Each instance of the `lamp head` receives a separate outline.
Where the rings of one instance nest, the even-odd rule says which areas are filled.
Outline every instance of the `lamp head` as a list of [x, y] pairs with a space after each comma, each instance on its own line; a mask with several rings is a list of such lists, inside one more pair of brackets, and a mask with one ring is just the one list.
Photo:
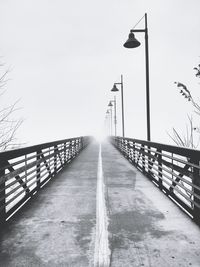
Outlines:
[[110, 101], [108, 105], [110, 107], [114, 106], [113, 105], [111, 101]]
[[110, 113], [108, 109], [106, 112], [106, 114], [109, 114]]
[[136, 39], [134, 34], [132, 33], [134, 32], [130, 32], [128, 38], [128, 40], [124, 43], [124, 47], [129, 48], [135, 48], [139, 46], [140, 46], [140, 42]]
[[114, 84], [112, 89], [110, 90], [113, 92], [118, 92], [119, 90], [116, 85], [117, 84]]

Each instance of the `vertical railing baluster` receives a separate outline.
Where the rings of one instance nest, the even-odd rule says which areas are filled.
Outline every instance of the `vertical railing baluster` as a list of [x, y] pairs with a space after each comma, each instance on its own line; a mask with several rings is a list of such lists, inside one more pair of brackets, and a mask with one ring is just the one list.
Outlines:
[[72, 157], [72, 141], [70, 141], [69, 144], [69, 158], [71, 161]]
[[125, 156], [125, 149], [124, 142], [125, 144], [125, 139], [121, 139], [121, 151]]
[[158, 175], [159, 179], [158, 184], [159, 184], [159, 188], [162, 188], [162, 151], [159, 149], [157, 150], [158, 154]]
[[117, 147], [121, 152], [121, 138], [117, 137], [119, 138], [115, 139], [114, 143], [115, 147]]
[[[51, 148], [49, 147], [48, 152], [49, 156], [49, 160], [48, 161], [50, 167], [51, 157], [50, 158], [51, 150], [50, 152]], [[50, 168], [51, 170], [51, 167]]]
[[40, 172], [41, 174], [40, 169], [40, 162], [38, 162], [40, 159], [40, 155], [41, 151], [37, 151], [36, 154], [36, 158], [37, 162], [36, 167], [36, 178], [37, 180], [36, 185], [37, 183], [36, 187], [37, 185], [37, 190], [41, 189], [40, 188], [40, 182], [41, 184], [40, 177]]
[[[194, 187], [193, 189], [194, 195], [194, 200], [193, 198], [194, 202], [195, 202], [193, 208], [193, 214], [195, 222], [197, 222], [200, 226], [200, 208], [195, 204], [196, 202], [199, 206], [200, 205], [200, 201], [199, 198], [196, 197], [196, 195], [200, 196], [200, 190]], [[200, 182], [199, 169], [197, 167], [193, 167], [193, 184], [199, 187], [200, 187]], [[192, 158], [192, 163], [198, 166], [199, 166], [199, 160], [195, 158], [193, 160]]]
[[66, 162], [66, 142], [64, 142], [64, 147], [63, 145], [64, 149], [64, 165]]
[[74, 140], [74, 158], [76, 155], [76, 140]]
[[122, 137], [121, 141], [121, 145], [120, 143], [121, 149], [122, 154], [124, 154], [124, 139]]
[[81, 138], [79, 138], [78, 141], [78, 146], [79, 148], [78, 149], [80, 153], [81, 147]]
[[[173, 166], [174, 163], [174, 154], [172, 152], [172, 159], [171, 162]], [[172, 180], [174, 180], [174, 169], [172, 167]]]
[[84, 139], [85, 138], [81, 137], [80, 144], [81, 149], [85, 148], [84, 147]]
[[27, 184], [28, 182], [28, 181], [27, 177], [28, 179], [27, 175], [28, 177], [27, 170], [27, 153], [25, 156], [25, 184], [27, 188], [26, 190], [26, 194], [30, 194], [28, 193], [30, 192]]
[[150, 158], [151, 152], [151, 147], [152, 146], [148, 145], [147, 150], [147, 155], [148, 153], [147, 160], [147, 172], [149, 176], [150, 178], [151, 176], [151, 172], [150, 168], [151, 164], [151, 156]]
[[56, 175], [57, 171], [57, 145], [55, 145], [54, 148], [54, 177]]
[[145, 147], [142, 143], [141, 147], [142, 161], [142, 169], [144, 173], [145, 171], [145, 157], [144, 153], [145, 149]]
[[73, 157], [73, 140], [71, 140], [70, 145], [70, 159], [74, 158]]
[[78, 140], [78, 154], [80, 151], [80, 137]]
[[123, 149], [123, 153], [126, 158], [126, 140], [123, 140], [123, 146], [122, 144]]
[[83, 137], [79, 138], [79, 150], [80, 152], [83, 148]]
[[72, 158], [74, 158], [75, 150], [75, 142], [76, 141], [72, 140]]
[[75, 140], [76, 145], [75, 154], [76, 156], [78, 153], [78, 139]]
[[132, 159], [131, 155], [132, 151], [132, 147], [131, 149], [132, 145], [131, 147], [131, 141], [129, 141], [128, 146], [129, 150], [128, 153], [128, 157], [131, 161]]
[[79, 139], [76, 139], [76, 155], [78, 155], [79, 151]]
[[1, 181], [0, 188], [0, 224], [1, 224], [5, 223], [6, 219], [6, 205], [5, 207], [6, 202], [5, 181], [3, 176], [5, 175], [5, 171], [4, 166], [3, 164], [0, 164], [0, 183]]
[[66, 158], [67, 156], [67, 161], [69, 161], [70, 157], [70, 142], [68, 140], [67, 147], [67, 153]]
[[121, 141], [119, 137], [115, 139], [114, 142], [115, 147], [119, 150], [120, 150], [120, 143]]
[[133, 142], [133, 162], [135, 163], [136, 162], [135, 151], [135, 142]]
[[74, 158], [76, 154], [76, 140], [74, 140], [74, 150], [73, 148], [74, 154]]
[[127, 156], [127, 140], [125, 140], [125, 144], [124, 148], [125, 147], [124, 151], [125, 153], [126, 158]]

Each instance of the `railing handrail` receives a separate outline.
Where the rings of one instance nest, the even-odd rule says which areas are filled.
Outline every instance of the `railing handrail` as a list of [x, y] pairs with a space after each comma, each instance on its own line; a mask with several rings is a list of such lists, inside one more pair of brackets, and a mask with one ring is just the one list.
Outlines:
[[[29, 146], [15, 149], [11, 150], [8, 150], [0, 152], [0, 160], [3, 159], [4, 159], [8, 160], [13, 158], [22, 156], [25, 154], [37, 151], [38, 150], [44, 149], [50, 147], [64, 143], [69, 142], [76, 140], [80, 138], [81, 139], [84, 137], [82, 136], [78, 136], [80, 137], [75, 137], [67, 139], [60, 140], [48, 142], [47, 143], [43, 143]], [[85, 136], [84, 138], [86, 138]]]
[[133, 138], [129, 138], [118, 136], [116, 136], [116, 138], [120, 138], [125, 140], [134, 142], [143, 144], [144, 145], [150, 145], [151, 147], [155, 147], [155, 148], [164, 150], [169, 152], [178, 154], [183, 156], [194, 157], [199, 157], [200, 160], [200, 150], [183, 147], [175, 146], [162, 143], [155, 142], [138, 139]]

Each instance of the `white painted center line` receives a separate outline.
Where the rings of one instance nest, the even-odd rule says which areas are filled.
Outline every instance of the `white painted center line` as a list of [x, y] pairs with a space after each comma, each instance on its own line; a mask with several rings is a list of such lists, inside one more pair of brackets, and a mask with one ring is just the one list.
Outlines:
[[105, 196], [105, 187], [103, 174], [102, 163], [101, 145], [100, 143], [99, 150], [98, 167], [97, 178], [97, 182], [96, 203], [96, 231], [95, 244], [94, 265], [96, 267], [109, 267], [110, 263], [110, 253], [108, 237], [108, 220], [106, 207]]

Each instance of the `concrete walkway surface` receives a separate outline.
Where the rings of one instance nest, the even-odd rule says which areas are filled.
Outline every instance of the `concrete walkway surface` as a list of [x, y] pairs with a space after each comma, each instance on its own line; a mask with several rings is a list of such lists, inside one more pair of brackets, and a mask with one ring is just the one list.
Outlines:
[[[171, 201], [125, 159], [113, 146], [106, 142], [101, 145], [101, 154], [99, 151], [100, 145], [94, 142], [81, 152], [79, 156], [50, 182], [10, 220], [0, 237], [0, 267], [29, 267], [36, 266], [47, 267], [74, 266], [78, 267], [85, 266], [109, 266], [117, 267], [148, 266], [154, 267], [181, 266], [200, 266], [200, 228]], [[108, 244], [108, 248], [104, 246], [106, 255], [110, 260], [100, 261], [105, 255], [99, 252], [98, 241], [103, 231], [104, 239], [109, 238], [102, 244]], [[101, 213], [101, 208], [104, 204], [103, 197], [105, 198], [105, 210]], [[97, 228], [102, 229], [97, 235]], [[106, 218], [98, 218], [102, 216]]]

